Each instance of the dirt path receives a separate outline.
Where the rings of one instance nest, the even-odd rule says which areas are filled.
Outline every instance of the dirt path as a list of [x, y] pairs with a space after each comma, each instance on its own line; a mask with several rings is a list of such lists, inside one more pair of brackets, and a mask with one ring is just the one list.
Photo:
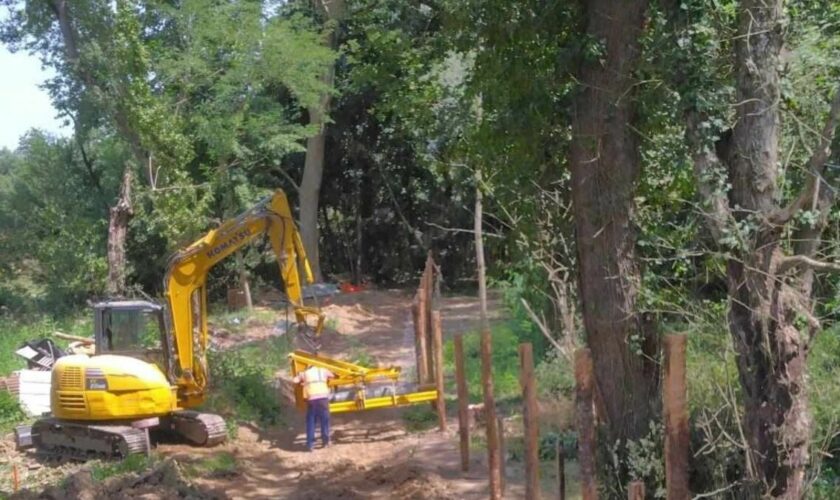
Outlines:
[[[450, 419], [450, 432], [443, 434], [436, 431], [408, 432], [403, 417], [404, 408], [333, 415], [333, 446], [308, 453], [304, 450], [304, 429], [302, 418], [286, 401], [283, 412], [290, 417], [285, 427], [264, 429], [248, 426], [240, 427], [237, 439], [212, 450], [173, 445], [160, 445], [158, 450], [185, 464], [228, 452], [235, 458], [237, 473], [223, 477], [206, 477], [196, 479], [202, 485], [224, 493], [233, 498], [346, 499], [366, 498], [467, 499], [482, 499], [487, 497], [486, 468], [483, 451], [475, 450], [470, 473], [461, 473], [457, 439], [457, 421]], [[413, 339], [410, 311], [411, 295], [402, 291], [367, 291], [337, 297], [324, 308], [331, 328], [324, 336], [322, 354], [349, 359], [363, 352], [382, 365], [400, 365], [406, 369], [414, 364]], [[445, 298], [442, 305], [443, 326], [446, 335], [473, 330], [477, 327], [478, 305], [474, 299], [463, 297]], [[521, 485], [514, 478], [509, 481], [510, 498], [522, 497]], [[490, 302], [494, 321], [501, 318], [501, 301], [496, 297]], [[282, 367], [277, 374], [279, 378], [288, 378], [287, 367]]]

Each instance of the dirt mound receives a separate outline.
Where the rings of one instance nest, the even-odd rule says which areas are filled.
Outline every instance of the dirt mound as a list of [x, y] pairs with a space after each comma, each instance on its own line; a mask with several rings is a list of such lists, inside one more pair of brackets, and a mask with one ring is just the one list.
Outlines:
[[420, 467], [403, 462], [392, 465], [377, 465], [370, 468], [345, 460], [335, 464], [327, 471], [316, 473], [304, 473], [299, 479], [299, 490], [289, 498], [297, 500], [336, 499], [349, 500], [379, 498], [395, 498], [415, 500], [453, 500], [457, 497], [450, 492], [445, 480], [436, 474], [426, 471]]
[[398, 498], [416, 500], [430, 500], [434, 499], [443, 500], [454, 500], [455, 496], [450, 493], [445, 481], [439, 475], [424, 470], [414, 465], [403, 464], [390, 467], [379, 465], [374, 467], [364, 475], [365, 479], [375, 484], [386, 486], [391, 486], [393, 497]]
[[25, 490], [11, 497], [12, 500], [29, 500], [34, 499], [55, 500], [76, 499], [83, 500], [108, 499], [133, 499], [156, 500], [185, 499], [223, 499], [228, 497], [223, 494], [193, 485], [184, 478], [176, 462], [169, 460], [165, 460], [146, 472], [126, 474], [110, 478], [102, 482], [95, 482], [90, 471], [85, 469], [71, 475], [59, 485], [49, 487], [39, 493]]

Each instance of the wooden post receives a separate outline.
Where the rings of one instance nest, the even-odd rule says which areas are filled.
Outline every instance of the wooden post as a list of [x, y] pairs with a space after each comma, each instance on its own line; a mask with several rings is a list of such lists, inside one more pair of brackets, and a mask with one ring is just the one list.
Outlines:
[[539, 430], [538, 421], [532, 343], [523, 343], [519, 345], [520, 363], [520, 382], [523, 400], [523, 413], [525, 448], [525, 499], [539, 499]]
[[433, 350], [435, 365], [435, 381], [437, 393], [437, 409], [440, 431], [446, 431], [447, 427], [445, 402], [444, 395], [443, 351], [442, 334], [441, 314], [439, 310], [433, 310], [432, 315], [433, 345]]
[[575, 352], [576, 403], [577, 425], [579, 439], [579, 457], [581, 484], [581, 495], [583, 500], [595, 500], [597, 496], [597, 490], [595, 460], [595, 434], [593, 408], [593, 363], [590, 350], [585, 347]]
[[482, 232], [483, 211], [482, 206], [482, 188], [481, 171], [479, 168], [476, 172], [476, 195], [474, 223], [476, 258], [480, 306], [481, 330], [481, 339], [480, 346], [482, 387], [486, 425], [489, 483], [489, 499], [498, 500], [502, 497], [501, 478], [501, 459], [499, 451], [499, 430], [497, 425], [492, 366], [492, 339], [487, 310], [486, 273]]
[[458, 410], [461, 467], [464, 472], [469, 471], [469, 447], [470, 437], [469, 433], [468, 396], [464, 361], [462, 333], [454, 336], [454, 348]]
[[417, 314], [415, 323], [416, 345], [418, 349], [417, 359], [418, 358], [417, 372], [418, 374], [418, 382], [421, 384], [426, 384], [430, 381], [428, 367], [428, 349], [426, 333], [426, 323], [425, 319], [427, 314], [426, 304], [422, 287], [418, 290], [417, 299]]
[[423, 384], [422, 372], [421, 371], [421, 366], [424, 366], [421, 349], [419, 330], [419, 296], [415, 295], [411, 310], [415, 339], [415, 356], [416, 378], [418, 384]]
[[556, 444], [557, 474], [558, 472], [558, 500], [565, 500], [566, 495], [565, 494], [566, 487], [565, 486], [565, 453], [562, 442], [559, 438]]
[[497, 423], [499, 447], [500, 463], [499, 461], [500, 479], [500, 489], [502, 494], [504, 494], [506, 489], [506, 453], [504, 425], [504, 419], [500, 414], [497, 418]]
[[628, 500], [645, 500], [645, 486], [644, 482], [640, 481], [631, 481], [628, 486]]
[[13, 489], [13, 493], [17, 493], [19, 489], [19, 475], [18, 466], [15, 462], [12, 467], [12, 477]]
[[686, 366], [685, 362], [686, 346], [686, 335], [666, 335], [664, 344], [665, 350], [665, 371], [663, 389], [663, 397], [665, 428], [666, 493], [669, 500], [681, 500], [690, 498], [688, 480], [689, 438], [688, 415], [686, 403]]
[[425, 325], [426, 343], [429, 354], [427, 358], [427, 372], [429, 377], [427, 382], [431, 383], [434, 381], [435, 361], [431, 353], [433, 342], [433, 322], [432, 313], [435, 306], [432, 293], [433, 281], [433, 262], [431, 258], [431, 251], [429, 251], [425, 265], [422, 286], [424, 301], [426, 305], [426, 320]]

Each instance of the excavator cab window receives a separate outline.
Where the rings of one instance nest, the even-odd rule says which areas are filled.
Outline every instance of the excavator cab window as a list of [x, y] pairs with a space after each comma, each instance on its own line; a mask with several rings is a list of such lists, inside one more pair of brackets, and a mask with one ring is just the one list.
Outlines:
[[162, 309], [158, 306], [151, 304], [144, 306], [145, 302], [133, 303], [114, 302], [96, 306], [95, 327], [97, 354], [106, 354], [123, 353], [135, 355], [145, 353], [164, 353], [163, 322]]

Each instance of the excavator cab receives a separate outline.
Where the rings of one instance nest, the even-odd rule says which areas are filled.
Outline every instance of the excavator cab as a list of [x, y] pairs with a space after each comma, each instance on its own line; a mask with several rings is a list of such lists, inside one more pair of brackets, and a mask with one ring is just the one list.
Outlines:
[[130, 356], [156, 364], [163, 373], [171, 373], [167, 355], [168, 351], [167, 338], [164, 319], [163, 307], [155, 303], [144, 301], [107, 301], [94, 305], [94, 332], [96, 355], [113, 354]]

